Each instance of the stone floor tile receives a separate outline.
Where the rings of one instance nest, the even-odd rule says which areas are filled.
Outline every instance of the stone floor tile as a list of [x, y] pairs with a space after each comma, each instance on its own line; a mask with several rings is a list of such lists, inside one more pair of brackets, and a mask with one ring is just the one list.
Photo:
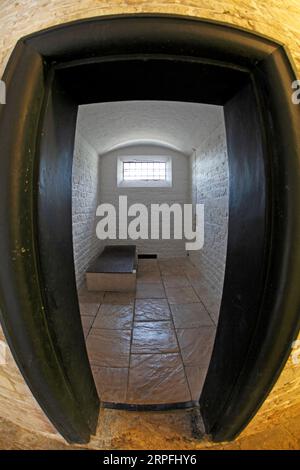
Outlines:
[[81, 316], [96, 316], [101, 304], [100, 303], [88, 302], [80, 302], [80, 312]]
[[139, 259], [138, 262], [138, 272], [159, 272], [159, 267], [157, 259]]
[[171, 258], [160, 258], [159, 261], [159, 265], [162, 266], [167, 266], [172, 267], [170, 266], [180, 267], [192, 265], [188, 257], [173, 257]]
[[222, 298], [222, 293], [215, 292], [211, 290], [208, 286], [206, 286], [204, 282], [196, 282], [198, 283], [193, 282], [192, 284], [195, 291], [203, 303], [210, 314], [216, 325], [217, 324], [219, 316], [220, 307]]
[[176, 329], [179, 344], [183, 360], [185, 366], [197, 366], [203, 368], [207, 368], [209, 364], [213, 347], [215, 335], [215, 327], [201, 327], [203, 328], [185, 329]]
[[190, 283], [188, 279], [185, 275], [181, 274], [163, 274], [163, 281], [166, 288], [179, 287], [186, 287], [190, 286]]
[[140, 283], [161, 283], [161, 276], [159, 271], [138, 271], [137, 276], [137, 282]]
[[159, 267], [161, 274], [165, 276], [170, 275], [177, 275], [182, 274], [182, 269], [179, 265], [172, 262], [168, 259], [162, 259], [164, 260], [159, 260]]
[[95, 328], [112, 329], [131, 329], [133, 320], [133, 304], [128, 305], [116, 304], [108, 304], [104, 303], [106, 304], [102, 304], [95, 319], [93, 327]]
[[95, 317], [93, 316], [82, 316], [81, 318], [82, 326], [87, 328], [91, 328], [92, 325], [94, 321]]
[[130, 330], [118, 330], [98, 329], [92, 328], [92, 329], [87, 339], [87, 347], [90, 363], [95, 366], [112, 367], [128, 367], [129, 363], [131, 332]]
[[153, 404], [174, 403], [190, 401], [191, 398], [184, 371], [181, 359], [179, 354], [147, 354], [137, 355], [133, 354], [131, 358], [129, 373], [129, 383], [127, 395], [127, 401], [130, 403], [141, 404]]
[[206, 376], [207, 372], [207, 368], [202, 368], [194, 366], [186, 366], [185, 371], [187, 378], [192, 398], [193, 401], [199, 401], [200, 396], [202, 391]]
[[163, 287], [162, 283], [139, 283], [137, 284], [136, 293], [136, 298], [139, 299], [156, 299], [165, 298], [165, 291]]
[[134, 303], [135, 294], [130, 292], [131, 293], [117, 292], [106, 292], [103, 301], [103, 303], [110, 304], [129, 305]]
[[201, 280], [201, 275], [198, 269], [192, 265], [188, 265], [190, 266], [185, 266], [183, 269], [186, 276], [189, 280], [191, 284], [195, 283], [199, 283]]
[[180, 304], [195, 303], [199, 302], [199, 299], [192, 287], [170, 287], [166, 288], [166, 293], [168, 300], [170, 304]]
[[79, 303], [98, 303], [98, 304], [102, 303], [104, 295], [104, 292], [100, 291], [88, 291], [86, 287], [79, 289], [78, 295]]
[[160, 266], [160, 271], [162, 276], [175, 275], [181, 274], [182, 270], [180, 267], [170, 266]]
[[178, 351], [178, 346], [175, 333], [172, 322], [166, 321], [161, 321], [159, 322], [138, 322], [134, 324], [132, 342], [131, 352], [136, 354], [157, 353], [173, 353]]
[[175, 304], [171, 305], [171, 310], [174, 322], [176, 328], [196, 328], [204, 326], [214, 326], [214, 324], [203, 304], [201, 303], [181, 304]]
[[116, 403], [126, 403], [126, 397], [128, 377], [128, 368], [95, 367], [92, 367], [92, 370], [97, 390], [101, 401]]
[[135, 322], [146, 321], [155, 321], [170, 320], [171, 318], [170, 313], [170, 309], [168, 303], [166, 299], [137, 299], [135, 305], [135, 313], [134, 320]]
[[85, 339], [89, 333], [95, 318], [94, 316], [81, 316], [81, 320], [84, 333]]

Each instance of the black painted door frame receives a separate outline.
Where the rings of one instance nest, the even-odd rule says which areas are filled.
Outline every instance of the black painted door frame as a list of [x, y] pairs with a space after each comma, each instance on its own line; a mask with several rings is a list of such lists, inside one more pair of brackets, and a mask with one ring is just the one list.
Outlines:
[[3, 77], [7, 86], [7, 103], [0, 108], [1, 171], [0, 176], [0, 275], [1, 321], [8, 342], [17, 363], [35, 398], [60, 433], [70, 442], [87, 442], [97, 423], [99, 402], [89, 364], [81, 326], [76, 291], [72, 245], [71, 198], [71, 171], [77, 108], [82, 103], [132, 99], [158, 99], [205, 102], [224, 106], [230, 170], [230, 194], [228, 252], [223, 297], [214, 350], [200, 403], [207, 431], [215, 441], [233, 439], [248, 423], [268, 394], [291, 352], [291, 345], [299, 330], [300, 221], [298, 217], [300, 194], [300, 107], [291, 103], [292, 83], [296, 77], [283, 46], [271, 40], [231, 26], [183, 17], [163, 15], [127, 15], [89, 19], [59, 26], [22, 38], [15, 47]]

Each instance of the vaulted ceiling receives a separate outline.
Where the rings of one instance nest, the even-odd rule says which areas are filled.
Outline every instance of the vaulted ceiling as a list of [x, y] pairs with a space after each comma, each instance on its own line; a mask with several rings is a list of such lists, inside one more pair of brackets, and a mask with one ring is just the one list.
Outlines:
[[119, 102], [99, 103], [80, 106], [78, 116], [78, 130], [82, 135], [95, 149], [101, 155], [118, 147], [140, 143], [147, 143], [164, 145], [188, 155], [192, 153], [193, 149], [198, 147], [205, 138], [223, 121], [223, 110], [221, 106], [193, 103], [161, 101], [123, 101]]

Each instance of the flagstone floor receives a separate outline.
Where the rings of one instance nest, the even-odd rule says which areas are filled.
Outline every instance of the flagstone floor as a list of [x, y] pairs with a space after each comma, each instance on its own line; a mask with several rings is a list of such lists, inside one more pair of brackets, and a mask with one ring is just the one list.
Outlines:
[[82, 288], [79, 293], [80, 310], [89, 358], [98, 392], [102, 402], [137, 405], [155, 405], [198, 401], [204, 382], [212, 351], [216, 328], [216, 318], [208, 309], [209, 301], [201, 299], [201, 274], [187, 258], [157, 259], [140, 259], [138, 264], [136, 293], [88, 292], [86, 288]]

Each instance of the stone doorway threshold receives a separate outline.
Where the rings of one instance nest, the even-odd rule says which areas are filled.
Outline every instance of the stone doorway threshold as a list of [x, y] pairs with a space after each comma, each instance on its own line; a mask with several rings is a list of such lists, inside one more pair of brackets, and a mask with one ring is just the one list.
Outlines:
[[163, 413], [147, 412], [131, 412], [107, 409], [101, 409], [96, 435], [92, 437], [90, 443], [82, 446], [73, 444], [69, 445], [59, 436], [43, 435], [23, 428], [13, 423], [0, 418], [0, 448], [4, 450], [58, 450], [83, 449], [106, 450], [133, 450], [146, 449], [169, 450], [198, 450], [202, 449], [211, 450], [289, 450], [293, 449], [298, 450], [300, 446], [299, 436], [300, 406], [281, 409], [278, 417], [273, 409], [273, 415], [262, 421], [260, 425], [255, 427], [251, 425], [236, 439], [232, 442], [222, 443], [212, 443], [205, 435], [203, 438], [195, 437], [192, 424], [192, 412], [183, 410]]

